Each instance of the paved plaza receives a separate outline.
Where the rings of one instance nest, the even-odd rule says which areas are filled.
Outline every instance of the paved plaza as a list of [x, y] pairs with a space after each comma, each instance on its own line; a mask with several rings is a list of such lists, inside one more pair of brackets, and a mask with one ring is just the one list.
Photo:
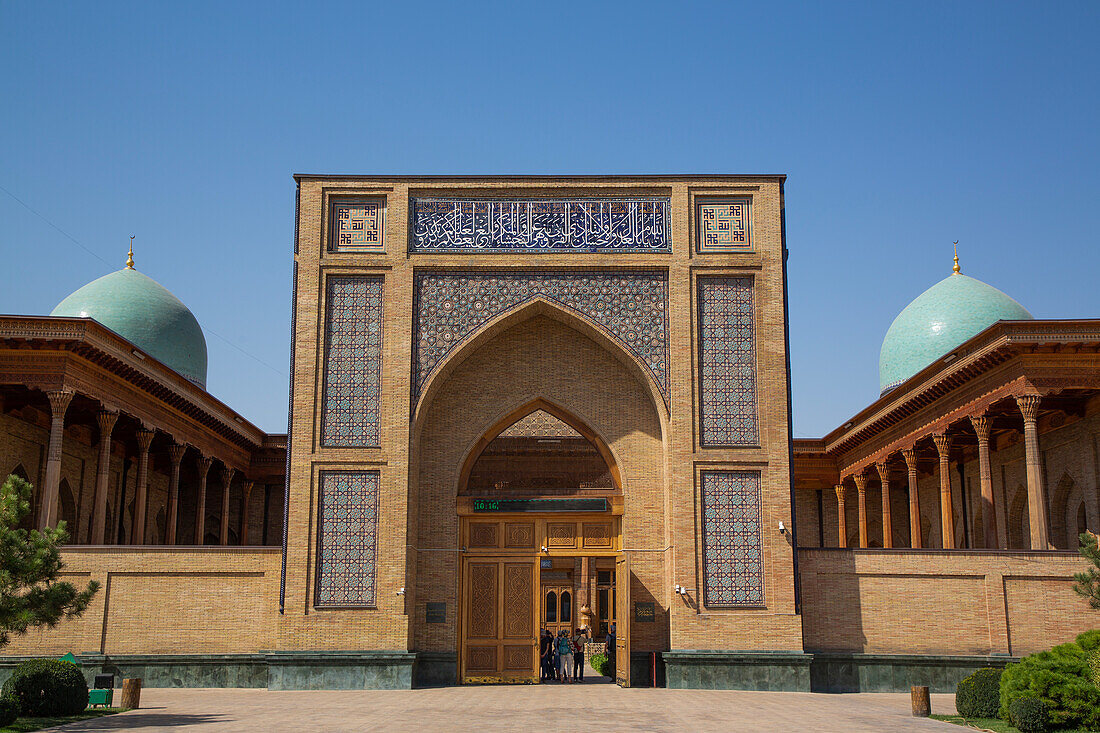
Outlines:
[[[950, 724], [910, 717], [909, 695], [893, 693], [832, 695], [826, 694], [695, 690], [624, 689], [608, 684], [463, 687], [398, 691], [274, 691], [247, 689], [147, 689], [142, 692], [142, 709], [66, 726], [61, 731], [125, 730], [130, 731], [326, 731], [514, 731], [769, 731], [958, 731]], [[953, 713], [953, 695], [933, 695], [933, 713]]]

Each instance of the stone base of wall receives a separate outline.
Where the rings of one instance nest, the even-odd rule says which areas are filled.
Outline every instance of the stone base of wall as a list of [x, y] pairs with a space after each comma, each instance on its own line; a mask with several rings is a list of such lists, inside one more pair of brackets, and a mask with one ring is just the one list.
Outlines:
[[[78, 655], [82, 670], [90, 686], [96, 673], [113, 673], [117, 688], [123, 678], [142, 678], [144, 687], [249, 688], [266, 688], [274, 690], [334, 689], [408, 689], [412, 688], [414, 653], [395, 651], [323, 652], [289, 651], [231, 655], [116, 655], [84, 654]], [[0, 682], [6, 680], [18, 664], [33, 657], [1, 657], [0, 662]]]
[[413, 686], [418, 687], [429, 687], [452, 686], [457, 684], [457, 654], [453, 652], [417, 652], [413, 674]]
[[842, 653], [813, 653], [810, 669], [811, 691], [836, 693], [853, 692], [908, 692], [913, 685], [928, 685], [931, 692], [953, 693], [960, 680], [982, 667], [1002, 667], [1019, 659], [1003, 655], [981, 656], [849, 654]]
[[667, 687], [683, 689], [718, 689], [792, 691], [811, 691], [811, 665], [812, 655], [794, 652], [751, 652], [716, 650], [674, 650], [661, 653], [664, 662]]

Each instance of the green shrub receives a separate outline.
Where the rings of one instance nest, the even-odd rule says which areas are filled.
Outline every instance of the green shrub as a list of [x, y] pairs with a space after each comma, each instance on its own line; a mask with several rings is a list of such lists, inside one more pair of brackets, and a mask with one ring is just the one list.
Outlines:
[[1087, 652], [1100, 650], [1100, 629], [1095, 629], [1082, 633], [1075, 638], [1075, 643]]
[[996, 717], [1000, 706], [1000, 682], [1003, 670], [990, 668], [984, 668], [978, 670], [958, 683], [956, 691], [956, 707], [958, 714], [966, 718], [991, 718]]
[[21, 715], [34, 717], [74, 715], [83, 711], [88, 704], [88, 686], [78, 666], [70, 662], [51, 659], [33, 659], [22, 663], [15, 668], [13, 674], [3, 686], [0, 697], [14, 697], [18, 703]]
[[602, 653], [596, 653], [591, 655], [590, 662], [591, 667], [601, 675], [611, 677], [611, 664], [606, 654]]
[[1051, 723], [1048, 704], [1039, 698], [1029, 697], [1018, 697], [1010, 704], [1011, 723], [1023, 733], [1043, 733], [1049, 730]]
[[13, 697], [0, 697], [0, 728], [10, 726], [18, 717], [20, 710], [19, 702]]
[[1089, 654], [1088, 662], [1091, 674], [1091, 682], [1100, 689], [1100, 649], [1095, 649]]
[[1026, 657], [1019, 662], [1008, 666], [1002, 675], [999, 717], [1011, 722], [1011, 706], [1017, 699], [1027, 697], [1040, 699], [1047, 705], [1051, 727], [1077, 727], [1100, 728], [1100, 689], [1091, 683], [1087, 654], [1077, 643], [1069, 643]]

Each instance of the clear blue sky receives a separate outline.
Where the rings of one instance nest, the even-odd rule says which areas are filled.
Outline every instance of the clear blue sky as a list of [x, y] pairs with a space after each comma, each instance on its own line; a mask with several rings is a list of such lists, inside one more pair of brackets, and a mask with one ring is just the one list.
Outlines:
[[0, 185], [51, 223], [0, 191], [0, 248], [8, 277], [0, 295], [0, 312], [44, 314], [77, 286], [124, 265], [128, 235], [136, 234], [138, 267], [177, 294], [204, 325], [210, 349], [209, 390], [266, 430], [283, 431], [286, 425], [293, 192], [292, 173], [786, 173], [795, 434], [818, 437], [841, 423], [878, 396], [877, 359], [882, 336], [903, 305], [950, 272], [952, 240], [959, 239], [964, 271], [1008, 292], [1039, 317], [1100, 317], [1100, 134], [1100, 4], [942, 2], [849, 4], [513, 3], [61, 3], [0, 1]]

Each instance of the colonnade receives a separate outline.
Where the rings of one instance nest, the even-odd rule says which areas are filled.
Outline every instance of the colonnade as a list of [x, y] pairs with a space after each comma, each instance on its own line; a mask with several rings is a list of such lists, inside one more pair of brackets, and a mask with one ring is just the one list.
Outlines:
[[[150, 448], [158, 431], [170, 439], [169, 448], [170, 468], [164, 544], [203, 544], [205, 527], [207, 482], [215, 458], [185, 443], [179, 442], [169, 434], [139, 420], [140, 427], [134, 432], [138, 446], [136, 488], [129, 535], [131, 545], [145, 545], [150, 471]], [[71, 390], [61, 389], [46, 391], [50, 407], [50, 426], [43, 485], [41, 489], [36, 524], [40, 528], [57, 526], [64, 439], [65, 417], [75, 392]], [[99, 446], [89, 539], [89, 544], [106, 545], [107, 512], [112, 436], [120, 416], [119, 411], [104, 407], [96, 413], [96, 422], [99, 432]], [[189, 452], [194, 454], [199, 481], [195, 527], [192, 537], [183, 538], [177, 537], [181, 464]], [[223, 459], [219, 459], [223, 466], [219, 477], [223, 488], [219, 537], [219, 545], [229, 545], [230, 490], [239, 471]], [[254, 485], [253, 481], [245, 479], [241, 484], [242, 497], [238, 543], [247, 543], [249, 502]]]
[[[918, 496], [918, 459], [916, 443], [930, 436], [936, 449], [939, 465], [940, 523], [943, 549], [955, 549], [955, 522], [950, 472], [950, 457], [953, 441], [953, 435], [946, 429], [915, 438], [910, 445], [879, 458], [872, 466], [881, 483], [882, 517], [882, 548], [893, 548], [893, 533], [891, 520], [889, 462], [894, 453], [900, 453], [907, 467], [911, 547], [922, 547], [921, 517]], [[1047, 513], [1038, 426], [1041, 396], [1036, 394], [1023, 394], [1013, 397], [1023, 419], [1023, 430], [1031, 549], [1038, 550], [1052, 549]], [[985, 545], [988, 549], [1001, 547], [995, 516], [996, 511], [990, 461], [990, 446], [992, 419], [987, 412], [967, 416], [977, 438], [980, 491]], [[835, 487], [839, 519], [839, 547], [848, 547], [845, 478], [850, 475], [857, 490], [859, 547], [869, 547], [866, 492], [872, 469], [866, 466], [849, 474], [842, 474], [840, 482]], [[962, 497], [966, 500], [966, 485], [962, 489]]]

